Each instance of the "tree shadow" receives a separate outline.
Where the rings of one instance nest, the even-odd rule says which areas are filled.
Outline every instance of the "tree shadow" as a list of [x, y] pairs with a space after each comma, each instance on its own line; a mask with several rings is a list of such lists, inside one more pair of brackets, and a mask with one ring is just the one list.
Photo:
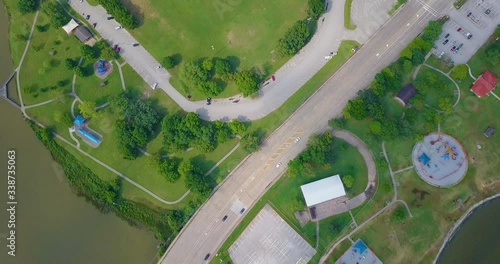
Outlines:
[[133, 3], [133, 0], [121, 0], [120, 2], [124, 5], [129, 12], [134, 16], [134, 18], [137, 22], [137, 27], [143, 26], [145, 17], [144, 15], [144, 12], [142, 12], [141, 7]]
[[230, 62], [233, 72], [237, 72], [236, 71], [239, 67], [241, 63], [240, 59], [238, 57], [234, 56], [230, 55], [232, 56], [228, 56], [226, 59]]
[[183, 56], [179, 53], [178, 53], [171, 55], [171, 56], [174, 61], [175, 66], [174, 67], [181, 64], [183, 60]]

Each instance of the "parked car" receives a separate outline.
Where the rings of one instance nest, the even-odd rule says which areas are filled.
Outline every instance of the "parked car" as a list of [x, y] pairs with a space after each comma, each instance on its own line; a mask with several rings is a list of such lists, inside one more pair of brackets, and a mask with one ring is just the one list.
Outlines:
[[134, 43], [133, 46], [136, 47], [140, 45], [139, 43]]
[[449, 41], [449, 39], [446, 39], [443, 43], [443, 45], [446, 45]]
[[210, 255], [209, 252], [205, 257], [204, 259], [205, 261], [209, 259]]
[[457, 32], [461, 32], [462, 30], [462, 28], [460, 26], [457, 30]]
[[206, 100], [206, 104], [209, 105], [211, 105], [211, 102], [212, 98], [210, 97], [209, 96]]
[[115, 30], [118, 30], [124, 28], [122, 26], [119, 26], [115, 27]]
[[445, 35], [445, 38], [447, 38], [451, 35], [449, 33]]
[[115, 18], [113, 16], [109, 16], [108, 18], [107, 16], [107, 20], [111, 20]]
[[245, 208], [243, 208], [240, 210], [240, 214], [243, 214], [245, 212]]
[[226, 219], [227, 221], [228, 216], [226, 214], [222, 219], [223, 223]]

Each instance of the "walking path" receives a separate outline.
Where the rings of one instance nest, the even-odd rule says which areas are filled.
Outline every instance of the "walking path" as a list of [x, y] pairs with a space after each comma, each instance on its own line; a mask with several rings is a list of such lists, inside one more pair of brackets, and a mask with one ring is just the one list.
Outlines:
[[178, 92], [169, 82], [171, 76], [165, 68], [156, 69], [160, 63], [141, 45], [135, 47], [131, 45], [138, 42], [126, 29], [115, 30], [115, 27], [121, 26], [114, 20], [107, 20], [108, 14], [102, 6], [92, 6], [85, 1], [73, 0], [67, 0], [68, 4], [79, 14], [84, 13], [90, 15], [89, 23], [97, 23], [96, 29], [102, 37], [112, 45], [118, 44], [121, 48], [121, 57], [151, 86], [157, 82], [159, 88], [163, 90], [185, 111], [198, 113], [203, 120], [239, 119], [245, 121], [259, 119], [274, 111], [280, 106], [301, 87], [328, 62], [324, 57], [331, 52], [337, 52], [342, 40], [351, 39], [364, 43], [390, 17], [387, 13], [392, 7], [391, 1], [384, 1], [374, 6], [371, 0], [358, 0], [359, 12], [353, 13], [353, 17], [358, 27], [355, 31], [346, 30], [343, 26], [344, 1], [334, 1], [328, 0], [328, 9], [319, 20], [316, 33], [305, 47], [274, 74], [276, 81], [262, 88], [257, 99], [243, 98], [236, 104], [228, 99], [214, 99], [211, 105], [207, 106], [204, 101], [191, 102]]
[[449, 76], [449, 73], [446, 73], [436, 68], [425, 63], [422, 65], [424, 65], [429, 68], [434, 70], [442, 74], [452, 81], [456, 88], [457, 99], [453, 106], [454, 108], [459, 103], [461, 96], [460, 88], [458, 84], [456, 83], [454, 79]]
[[[115, 58], [115, 64], [116, 62], [119, 73], [121, 81], [123, 91], [126, 91], [126, 87], [124, 78], [123, 73], [121, 67], [122, 69], [122, 65], [120, 65], [118, 61]], [[125, 64], [126, 63], [122, 64], [125, 65]]]
[[468, 67], [468, 72], [470, 77], [475, 81], [478, 79], [472, 74], [470, 66], [468, 64], [464, 64]]

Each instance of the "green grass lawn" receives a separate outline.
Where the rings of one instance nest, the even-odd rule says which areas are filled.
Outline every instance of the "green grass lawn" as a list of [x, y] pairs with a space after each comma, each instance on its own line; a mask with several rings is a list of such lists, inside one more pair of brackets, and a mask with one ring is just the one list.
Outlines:
[[[247, 70], [252, 69], [261, 69], [268, 75], [279, 69], [290, 57], [280, 57], [273, 51], [276, 47], [278, 41], [291, 26], [298, 20], [307, 18], [308, 1], [296, 0], [286, 0], [268, 1], [263, 0], [243, 1], [174, 1], [152, 0], [150, 1], [122, 1], [140, 20], [140, 27], [130, 31], [139, 42], [160, 62], [164, 56], [173, 56], [177, 63], [187, 62], [195, 59], [215, 57], [228, 58], [234, 67]], [[182, 93], [187, 93], [176, 77], [178, 70], [173, 68], [172, 84]], [[235, 85], [229, 85], [219, 97], [233, 96], [237, 93]], [[192, 92], [195, 99], [197, 94]]]
[[[114, 96], [119, 94], [123, 92], [122, 85], [120, 78], [118, 66], [113, 61], [113, 71], [106, 79], [101, 79], [93, 73], [93, 65], [97, 60], [89, 61], [85, 60], [82, 65], [85, 68], [93, 74], [85, 77], [77, 77], [76, 80], [75, 90], [80, 99], [84, 101], [95, 101], [97, 106], [107, 103], [110, 96]], [[101, 87], [100, 84], [102, 82], [108, 82], [105, 86]]]
[[[40, 12], [38, 19], [37, 24], [43, 26], [50, 25], [46, 32], [40, 32], [35, 29], [31, 44], [22, 66], [20, 74], [21, 83], [20, 84], [22, 88], [33, 87], [33, 93], [27, 93], [23, 88], [22, 91], [25, 105], [31, 105], [51, 99], [60, 94], [71, 92], [71, 81], [74, 73], [63, 65], [66, 58], [79, 59], [81, 43], [73, 36], [68, 36], [62, 29], [52, 26], [48, 17], [45, 13]], [[59, 80], [64, 82], [64, 87], [59, 87], [57, 83]], [[49, 53], [51, 50], [55, 52], [54, 56]]]
[[65, 124], [61, 122], [61, 115], [71, 115], [71, 105], [73, 101], [74, 97], [65, 96], [63, 100], [51, 102], [51, 103], [36, 107], [27, 109], [26, 111], [28, 115], [36, 120], [41, 123], [47, 126], [54, 131], [66, 139], [73, 143], [74, 142], [71, 138], [69, 134], [68, 130], [71, 125]]
[[344, 27], [347, 29], [354, 30], [358, 27], [352, 23], [351, 15], [352, 5], [353, 0], [347, 0], [345, 1], [344, 10]]
[[431, 55], [425, 62], [425, 63], [442, 71], [446, 73], [447, 73], [453, 68], [451, 67], [450, 67], [446, 64], [440, 59], [435, 56], [436, 55]]
[[3, 0], [8, 12], [10, 24], [9, 27], [9, 39], [11, 56], [15, 67], [17, 67], [25, 48], [26, 44], [26, 40], [21, 40], [18, 36], [22, 35], [27, 39], [30, 32], [35, 15], [34, 13], [23, 15], [19, 12], [17, 5], [19, 0]]
[[425, 96], [425, 102], [434, 108], [438, 109], [438, 103], [439, 99], [444, 98], [448, 98], [453, 105], [458, 97], [455, 95], [456, 89], [457, 91], [456, 87], [451, 80], [439, 72], [427, 67], [423, 65], [417, 75], [417, 78], [420, 78], [430, 72], [436, 73], [438, 77], [437, 81], [445, 83], [444, 89], [429, 89]]

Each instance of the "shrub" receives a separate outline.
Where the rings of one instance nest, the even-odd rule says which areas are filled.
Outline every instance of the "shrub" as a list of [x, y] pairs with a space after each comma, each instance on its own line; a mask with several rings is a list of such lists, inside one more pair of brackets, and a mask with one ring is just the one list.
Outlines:
[[285, 34], [285, 36], [279, 40], [277, 49], [279, 54], [283, 56], [288, 56], [296, 54], [307, 42], [310, 36], [310, 32], [308, 27], [305, 21], [297, 21]]
[[353, 176], [351, 175], [346, 175], [342, 177], [342, 181], [345, 187], [348, 189], [352, 188], [352, 187], [354, 184], [354, 180], [355, 180]]
[[66, 58], [64, 63], [66, 68], [70, 70], [72, 70], [77, 66], [77, 62], [74, 60], [70, 58]]
[[162, 62], [162, 66], [167, 69], [171, 69], [171, 68], [175, 67], [175, 62], [172, 56], [167, 56], [163, 58]]
[[85, 69], [81, 66], [77, 66], [72, 70], [74, 70], [74, 74], [80, 77], [84, 77], [85, 75]]
[[461, 64], [463, 65], [457, 65], [453, 70], [451, 73], [451, 77], [457, 80], [461, 81], [466, 79], [468, 74], [468, 69], [467, 65]]
[[313, 19], [317, 20], [325, 10], [325, 1], [323, 0], [309, 0], [308, 3], [309, 4], [308, 15]]
[[34, 12], [37, 10], [38, 6], [38, 1], [36, 0], [19, 0], [18, 4], [18, 8], [21, 14], [25, 14]]
[[62, 7], [60, 4], [53, 1], [47, 1], [49, 2], [45, 2], [43, 8], [43, 12], [47, 14], [51, 20], [52, 25], [56, 28], [59, 28], [63, 26], [69, 22], [71, 18], [70, 17]]
[[250, 153], [258, 151], [260, 148], [260, 140], [258, 136], [254, 133], [250, 133], [245, 135], [244, 135], [241, 140], [241, 144], [244, 150]]
[[223, 90], [223, 88], [215, 82], [213, 81], [205, 81], [207, 82], [202, 82], [198, 84], [198, 88], [204, 96], [216, 96], [220, 94]]
[[98, 53], [96, 49], [90, 46], [86, 45], [82, 45], [80, 49], [81, 55], [84, 58], [88, 60], [96, 59], [98, 57]]
[[186, 82], [192, 85], [198, 85], [199, 83], [207, 81], [209, 78], [209, 73], [201, 67], [200, 63], [199, 63], [195, 61], [192, 61], [187, 63], [181, 68], [180, 75]]

